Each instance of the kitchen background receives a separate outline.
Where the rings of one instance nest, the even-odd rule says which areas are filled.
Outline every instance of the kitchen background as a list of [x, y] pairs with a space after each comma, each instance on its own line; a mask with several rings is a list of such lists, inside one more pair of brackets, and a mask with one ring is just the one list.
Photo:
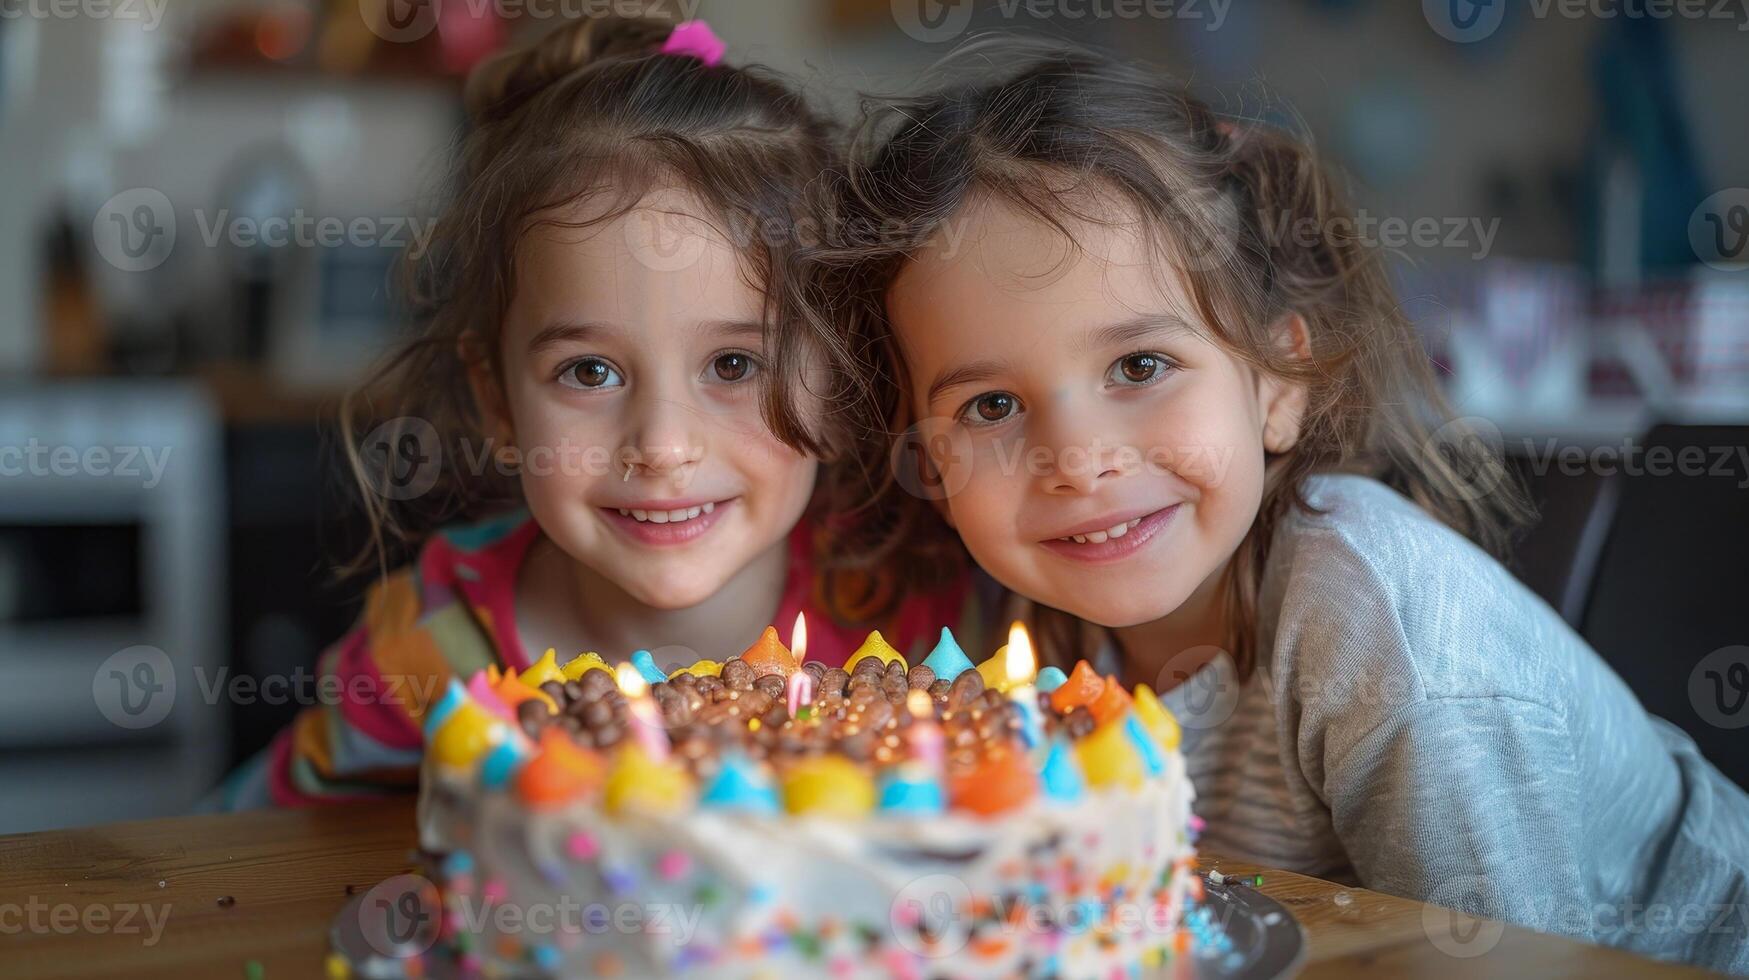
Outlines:
[[[362, 533], [334, 424], [341, 395], [400, 328], [390, 274], [403, 249], [421, 244], [460, 117], [460, 77], [482, 57], [559, 19], [632, 6], [623, 0], [0, 0], [0, 833], [181, 812], [316, 696], [314, 658], [355, 617], [360, 586], [334, 576]], [[1675, 0], [961, 0], [667, 0], [658, 11], [708, 19], [737, 59], [789, 70], [846, 113], [860, 91], [901, 91], [960, 41], [987, 30], [1069, 37], [1165, 65], [1236, 116], [1307, 128], [1350, 176], [1363, 232], [1391, 250], [1403, 294], [1466, 422], [1447, 434], [1496, 444], [1543, 505], [1544, 521], [1523, 540], [1514, 568], [1615, 664], [1653, 711], [1688, 729], [1719, 766], [1749, 784], [1742, 730], [1749, 722], [1749, 244], [1749, 4]], [[161, 659], [177, 691], [142, 711], [127, 683]]]

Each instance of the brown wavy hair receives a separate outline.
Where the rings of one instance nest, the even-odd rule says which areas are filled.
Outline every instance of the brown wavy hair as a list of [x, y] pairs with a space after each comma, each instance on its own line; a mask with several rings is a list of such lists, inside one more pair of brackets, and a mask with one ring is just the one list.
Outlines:
[[[796, 399], [807, 359], [780, 301], [812, 183], [833, 164], [837, 131], [788, 81], [758, 66], [708, 65], [694, 57], [659, 53], [674, 25], [659, 20], [604, 17], [566, 23], [532, 44], [483, 63], [467, 79], [463, 98], [469, 122], [457, 149], [450, 186], [427, 250], [407, 257], [405, 285], [417, 326], [342, 409], [342, 434], [371, 529], [371, 540], [349, 570], [385, 569], [438, 526], [515, 504], [520, 498], [516, 480], [491, 467], [471, 472], [458, 447], [471, 437], [484, 445], [482, 415], [467, 382], [470, 359], [484, 359], [499, 376], [499, 331], [516, 283], [518, 241], [537, 226], [583, 227], [611, 220], [635, 207], [648, 191], [665, 184], [683, 186], [695, 193], [746, 256], [748, 278], [767, 295], [765, 340], [769, 362], [762, 402], [766, 421], [777, 436], [796, 449], [827, 457], [830, 442], [819, 419], [805, 419]], [[410, 500], [385, 492], [398, 461], [391, 447], [359, 447], [353, 429], [363, 419], [414, 418], [429, 424], [440, 447], [436, 485]], [[591, 218], [576, 222], [559, 220], [555, 212], [589, 198]]]
[[[809, 316], [838, 331], [853, 359], [840, 366], [862, 412], [862, 466], [854, 508], [866, 533], [853, 543], [862, 562], [910, 568], [912, 582], [929, 583], [949, 559], [943, 553], [958, 541], [929, 502], [905, 489], [893, 463], [895, 445], [914, 421], [905, 371], [886, 315], [886, 292], [903, 266], [974, 194], [994, 196], [1066, 233], [1070, 221], [1113, 221], [1087, 204], [1118, 201], [1125, 221], [1140, 215], [1162, 268], [1180, 275], [1200, 320], [1223, 347], [1255, 369], [1306, 386], [1309, 396], [1298, 444], [1269, 460], [1261, 510], [1229, 567], [1223, 591], [1232, 628], [1226, 644], [1244, 674], [1254, 666], [1256, 606], [1272, 533], [1292, 508], [1311, 510], [1302, 490], [1307, 475], [1338, 471], [1373, 475], [1497, 555], [1529, 510], [1521, 490], [1474, 439], [1448, 438], [1457, 434], [1419, 338], [1395, 299], [1380, 252], [1358, 236], [1343, 198], [1307, 142], [1275, 128], [1226, 120], [1160, 72], [1079, 49], [1003, 41], [975, 45], [951, 63], [974, 63], [981, 75], [919, 98], [869, 100], [853, 133], [846, 164], [830, 192], [834, 242], [804, 254], [808, 272], [799, 278]], [[1043, 659], [1065, 666], [1088, 652], [1089, 631], [1069, 614], [1037, 605], [1034, 625]], [[1279, 349], [1270, 328], [1286, 314], [1300, 313], [1309, 328], [1310, 355], [1301, 360]], [[1491, 466], [1489, 492], [1475, 492], [1477, 466]], [[992, 79], [987, 64], [1022, 65]], [[1316, 229], [1316, 236], [1279, 233], [1283, 229]]]

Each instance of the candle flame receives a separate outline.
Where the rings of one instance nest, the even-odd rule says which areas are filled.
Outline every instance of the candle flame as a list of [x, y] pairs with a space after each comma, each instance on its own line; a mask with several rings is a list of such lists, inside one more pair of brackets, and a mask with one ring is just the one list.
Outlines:
[[1036, 674], [1036, 661], [1028, 632], [1022, 622], [1016, 621], [1010, 627], [1005, 664], [1005, 672], [1008, 680], [1013, 684], [1030, 683]]
[[790, 647], [792, 653], [798, 666], [806, 661], [807, 631], [805, 620], [805, 613], [798, 612], [792, 631], [792, 636]]
[[644, 695], [647, 689], [647, 683], [636, 667], [629, 663], [622, 663], [616, 666], [616, 678], [621, 691], [629, 698], [636, 698]]

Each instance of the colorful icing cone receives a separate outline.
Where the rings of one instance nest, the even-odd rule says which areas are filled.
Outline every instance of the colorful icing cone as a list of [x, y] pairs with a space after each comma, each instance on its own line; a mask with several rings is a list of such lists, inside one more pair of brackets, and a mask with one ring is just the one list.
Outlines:
[[800, 667], [794, 657], [781, 641], [775, 628], [767, 627], [755, 644], [742, 654], [741, 659], [754, 669], [755, 677], [770, 673], [779, 673], [786, 678]]
[[579, 680], [584, 673], [590, 670], [602, 670], [613, 676], [613, 669], [595, 652], [585, 652], [567, 662], [562, 668], [562, 675], [565, 680]]
[[653, 656], [648, 650], [638, 650], [631, 655], [630, 662], [648, 684], [655, 684], [667, 680], [667, 673], [654, 663]]
[[1165, 770], [1165, 757], [1160, 745], [1145, 728], [1137, 716], [1132, 712], [1125, 715], [1122, 720], [1126, 733], [1139, 754], [1149, 775], [1159, 775]]
[[882, 812], [923, 816], [938, 814], [946, 809], [946, 799], [944, 789], [939, 780], [932, 777], [928, 770], [920, 765], [912, 764], [895, 767], [884, 773], [880, 781], [878, 793], [878, 807]]
[[1090, 705], [1103, 691], [1105, 682], [1086, 660], [1077, 662], [1064, 683], [1051, 694], [1052, 705], [1058, 712], [1066, 714], [1075, 707]]
[[496, 694], [495, 684], [503, 682], [502, 675], [495, 681], [489, 679], [489, 674], [477, 671], [468, 684], [468, 694], [471, 701], [476, 705], [501, 718], [514, 721], [515, 717], [514, 711]]
[[1101, 724], [1122, 718], [1129, 710], [1132, 698], [1115, 678], [1107, 678], [1100, 692], [1087, 707], [1094, 718]]
[[1022, 806], [1037, 794], [1038, 778], [1024, 752], [999, 747], [991, 750], [974, 765], [954, 773], [949, 779], [950, 797], [954, 806], [984, 816], [993, 816]]
[[1035, 683], [1036, 688], [1041, 692], [1049, 694], [1058, 689], [1067, 681], [1067, 677], [1061, 669], [1051, 664], [1039, 670]]
[[423, 718], [423, 731], [427, 740], [431, 739], [437, 730], [456, 709], [467, 702], [466, 690], [462, 682], [452, 674], [447, 683], [443, 695], [426, 709]]
[[844, 817], [858, 816], [871, 810], [876, 802], [873, 782], [866, 768], [840, 755], [821, 755], [807, 758], [793, 765], [785, 777], [783, 785], [783, 798], [786, 810], [795, 814], [820, 814]]
[[566, 679], [556, 660], [556, 651], [549, 647], [538, 660], [519, 676], [520, 681], [529, 688], [538, 689], [540, 685], [549, 681], [558, 681], [562, 682]]
[[526, 741], [512, 734], [506, 738], [487, 754], [481, 763], [480, 776], [482, 785], [490, 790], [505, 786], [532, 754]]
[[1168, 752], [1177, 750], [1181, 741], [1181, 730], [1174, 716], [1159, 700], [1152, 690], [1145, 684], [1136, 687], [1133, 697], [1133, 709], [1141, 723]]
[[1077, 802], [1085, 796], [1086, 781], [1073, 748], [1062, 737], [1052, 741], [1041, 771], [1041, 781], [1047, 796], [1056, 801], [1067, 803]]
[[706, 787], [700, 797], [701, 806], [761, 813], [777, 813], [781, 808], [777, 792], [766, 775], [757, 764], [739, 753], [733, 753], [724, 757], [717, 773]]
[[471, 701], [458, 706], [437, 729], [427, 751], [442, 764], [455, 768], [464, 768], [472, 765], [507, 737], [509, 729], [501, 719], [479, 705]]
[[878, 630], [870, 633], [862, 644], [845, 662], [844, 669], [853, 672], [857, 662], [865, 658], [873, 657], [883, 665], [896, 662], [908, 671], [908, 665], [900, 652], [889, 644]]
[[938, 642], [932, 651], [922, 662], [924, 666], [929, 666], [937, 679], [951, 681], [964, 671], [974, 666], [953, 637], [950, 629], [943, 627]]
[[560, 805], [585, 795], [601, 785], [605, 766], [599, 756], [577, 744], [572, 738], [556, 727], [549, 727], [543, 731], [538, 750], [516, 775], [516, 786], [519, 797], [530, 807], [548, 807]]
[[1125, 724], [1120, 720], [1101, 725], [1076, 745], [1076, 752], [1090, 786], [1097, 788], [1120, 785], [1136, 790], [1142, 787], [1145, 777], [1145, 763], [1130, 738]]
[[672, 812], [687, 805], [692, 779], [680, 765], [672, 761], [657, 761], [634, 741], [628, 741], [616, 755], [614, 764], [607, 776], [603, 801], [609, 812], [617, 813], [631, 811], [654, 813]]
[[528, 685], [524, 679], [527, 675], [520, 677], [513, 673], [507, 673], [494, 688], [494, 692], [506, 706], [514, 712], [524, 701], [537, 700], [545, 705], [551, 713], [557, 714], [558, 706], [549, 695]]

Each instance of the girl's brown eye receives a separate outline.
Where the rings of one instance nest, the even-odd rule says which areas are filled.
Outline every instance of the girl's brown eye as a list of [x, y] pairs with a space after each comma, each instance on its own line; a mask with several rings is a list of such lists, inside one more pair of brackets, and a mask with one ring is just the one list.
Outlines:
[[716, 358], [713, 364], [714, 373], [719, 380], [730, 382], [743, 380], [752, 370], [752, 360], [747, 354], [731, 353], [722, 355]]
[[1006, 393], [997, 392], [981, 396], [976, 400], [975, 407], [980, 418], [987, 422], [996, 422], [1005, 419], [1012, 413], [1014, 406], [1014, 398]]
[[604, 387], [614, 383], [616, 376], [614, 369], [605, 361], [595, 358], [587, 358], [574, 364], [566, 373], [573, 382], [573, 387], [594, 388]]
[[1137, 384], [1148, 382], [1158, 374], [1162, 366], [1158, 358], [1150, 354], [1134, 354], [1121, 359], [1120, 367], [1124, 380]]

